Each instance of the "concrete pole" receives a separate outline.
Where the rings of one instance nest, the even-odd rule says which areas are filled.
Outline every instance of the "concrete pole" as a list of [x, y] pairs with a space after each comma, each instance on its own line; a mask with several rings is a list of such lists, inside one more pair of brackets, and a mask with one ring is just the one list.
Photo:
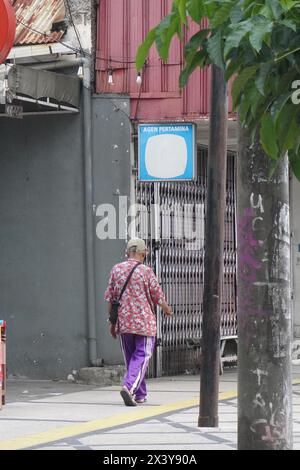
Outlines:
[[238, 449], [243, 450], [280, 450], [292, 448], [291, 343], [290, 251], [289, 198], [289, 180], [287, 159], [283, 159], [271, 179], [269, 177], [270, 162], [263, 151], [258, 140], [251, 145], [247, 130], [240, 128], [239, 132], [238, 171], [238, 322], [239, 339], [238, 374]]
[[199, 427], [218, 427], [218, 406], [220, 359], [220, 333], [222, 288], [224, 261], [224, 221], [226, 205], [227, 144], [228, 118], [228, 111], [227, 88], [223, 70], [213, 65], [212, 72], [210, 131], [208, 165], [208, 185], [206, 215], [205, 242], [204, 288], [203, 309], [203, 321], [201, 351], [201, 374]]

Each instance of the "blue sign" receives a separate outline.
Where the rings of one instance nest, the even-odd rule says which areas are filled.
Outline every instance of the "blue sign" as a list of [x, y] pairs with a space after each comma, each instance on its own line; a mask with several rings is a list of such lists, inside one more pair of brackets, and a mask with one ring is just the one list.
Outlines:
[[187, 123], [169, 123], [163, 124], [143, 124], [139, 125], [139, 180], [144, 181], [187, 181], [195, 179], [196, 171], [196, 128], [195, 124]]

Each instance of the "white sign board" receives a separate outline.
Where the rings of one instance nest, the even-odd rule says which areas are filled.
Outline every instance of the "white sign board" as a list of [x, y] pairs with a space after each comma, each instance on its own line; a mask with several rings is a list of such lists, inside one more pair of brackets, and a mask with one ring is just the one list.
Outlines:
[[139, 180], [144, 181], [186, 181], [195, 179], [196, 169], [196, 125], [188, 123], [172, 123], [168, 124], [143, 124], [139, 125]]

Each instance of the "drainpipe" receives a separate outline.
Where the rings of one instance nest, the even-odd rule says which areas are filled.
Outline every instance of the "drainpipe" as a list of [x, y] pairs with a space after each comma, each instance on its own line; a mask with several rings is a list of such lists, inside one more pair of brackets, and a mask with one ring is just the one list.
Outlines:
[[83, 128], [84, 150], [84, 163], [85, 185], [85, 219], [86, 241], [86, 263], [87, 285], [88, 321], [88, 343], [89, 361], [92, 366], [97, 366], [102, 365], [102, 360], [97, 358], [96, 314], [95, 289], [94, 240], [93, 207], [93, 164], [92, 141], [92, 121], [91, 98], [91, 81], [90, 77], [91, 73], [90, 63], [90, 59], [83, 59], [83, 107], [84, 117]]

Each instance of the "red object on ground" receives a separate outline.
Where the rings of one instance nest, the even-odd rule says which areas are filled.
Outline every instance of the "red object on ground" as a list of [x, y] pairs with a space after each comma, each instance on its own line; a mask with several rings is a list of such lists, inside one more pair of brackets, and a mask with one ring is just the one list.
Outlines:
[[12, 47], [13, 47], [16, 29], [16, 22], [14, 10], [9, 1], [10, 0], [0, 0], [0, 64], [5, 61]]

